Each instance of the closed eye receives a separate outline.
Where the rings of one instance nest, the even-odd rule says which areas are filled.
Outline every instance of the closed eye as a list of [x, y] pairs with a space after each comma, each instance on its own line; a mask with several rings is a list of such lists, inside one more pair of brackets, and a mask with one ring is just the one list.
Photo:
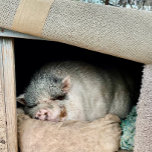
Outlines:
[[66, 97], [66, 95], [63, 95], [55, 97], [54, 101], [55, 100], [64, 100]]
[[38, 105], [36, 104], [32, 105], [25, 105], [29, 108], [32, 108]]

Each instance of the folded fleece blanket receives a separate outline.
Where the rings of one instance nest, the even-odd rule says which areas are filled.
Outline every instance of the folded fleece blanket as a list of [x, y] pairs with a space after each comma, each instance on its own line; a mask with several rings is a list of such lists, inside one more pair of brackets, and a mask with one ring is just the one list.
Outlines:
[[96, 51], [131, 60], [147, 64], [148, 63], [152, 63], [152, 19], [152, 11], [145, 11], [130, 9], [88, 3], [84, 3], [79, 1], [69, 0], [47, 0], [43, 1], [35, 0], [5, 0], [7, 1], [0, 0], [0, 27], [24, 33], [36, 36], [53, 41], [61, 42]]
[[92, 122], [70, 121], [63, 122], [53, 123], [49, 121], [42, 121], [29, 118], [21, 109], [18, 109], [18, 134], [20, 151], [23, 152], [79, 152], [101, 152], [99, 151], [106, 152], [114, 152], [118, 151], [120, 143], [120, 139], [121, 131], [119, 123], [120, 123], [120, 119], [116, 116], [111, 114], [107, 115], [103, 118], [96, 120]]

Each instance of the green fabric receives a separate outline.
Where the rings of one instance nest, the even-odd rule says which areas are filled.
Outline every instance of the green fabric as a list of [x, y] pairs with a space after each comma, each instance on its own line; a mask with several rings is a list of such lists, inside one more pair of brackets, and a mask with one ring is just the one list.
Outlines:
[[120, 145], [121, 149], [129, 150], [133, 150], [134, 146], [134, 142], [135, 130], [135, 124], [137, 115], [136, 111], [136, 107], [133, 107], [132, 111], [130, 113], [125, 120], [122, 120], [121, 123], [122, 133]]

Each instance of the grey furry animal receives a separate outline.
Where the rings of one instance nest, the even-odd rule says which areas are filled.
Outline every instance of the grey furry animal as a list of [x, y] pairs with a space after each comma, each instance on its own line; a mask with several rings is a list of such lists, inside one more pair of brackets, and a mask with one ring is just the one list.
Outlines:
[[126, 74], [121, 74], [121, 72], [115, 69], [106, 69], [88, 64], [89, 63], [80, 62], [68, 61], [66, 62], [54, 62], [47, 65], [41, 68], [33, 77], [29, 85], [25, 91], [24, 97], [25, 101], [25, 112], [33, 118], [44, 120], [53, 121], [76, 120], [86, 120], [91, 121], [98, 118], [103, 117], [107, 114], [110, 113], [118, 115], [121, 118], [123, 118], [129, 113], [132, 99], [131, 99], [133, 87], [133, 83], [130, 77]]

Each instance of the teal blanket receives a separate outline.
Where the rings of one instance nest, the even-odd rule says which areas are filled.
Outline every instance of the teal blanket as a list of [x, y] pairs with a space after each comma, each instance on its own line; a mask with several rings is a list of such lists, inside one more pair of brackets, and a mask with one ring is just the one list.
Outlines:
[[136, 107], [133, 107], [132, 111], [130, 113], [125, 120], [122, 120], [121, 123], [122, 133], [120, 145], [121, 149], [129, 150], [133, 150], [134, 146], [134, 142], [135, 130], [135, 124], [137, 115], [136, 111]]

